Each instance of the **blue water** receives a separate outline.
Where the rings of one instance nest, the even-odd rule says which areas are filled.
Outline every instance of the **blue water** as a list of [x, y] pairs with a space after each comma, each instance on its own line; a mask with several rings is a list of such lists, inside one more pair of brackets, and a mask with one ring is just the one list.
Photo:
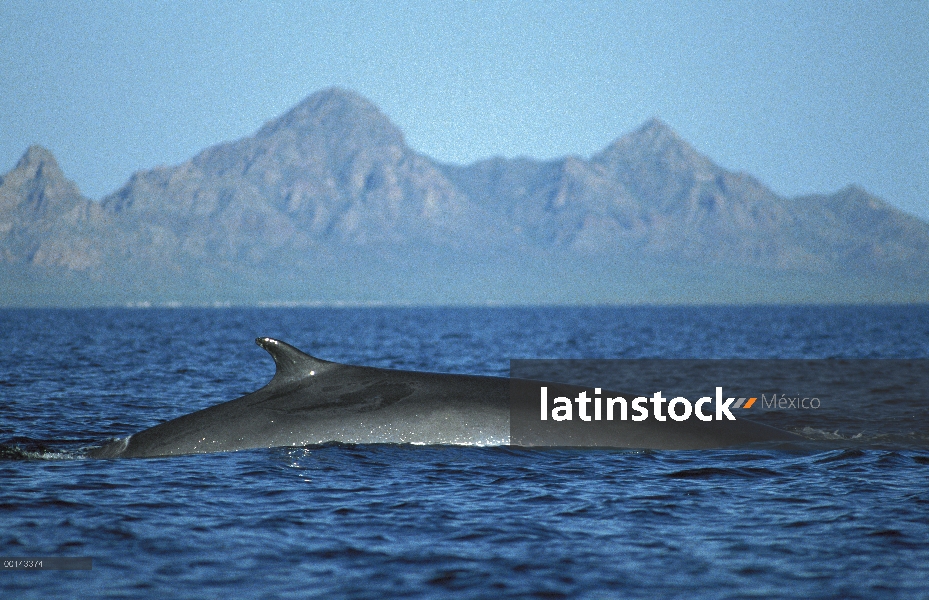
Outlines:
[[382, 367], [506, 376], [511, 358], [929, 358], [929, 307], [436, 309], [185, 309], [0, 311], [4, 339], [0, 357], [0, 556], [91, 556], [93, 571], [1, 572], [0, 595], [5, 598], [94, 597], [408, 597], [540, 598], [665, 597], [929, 597], [929, 411], [907, 408], [909, 418], [817, 421], [815, 415], [799, 415], [789, 428], [811, 439], [808, 448], [698, 451], [530, 450], [497, 448], [326, 445], [159, 459], [88, 460], [81, 449], [255, 390], [271, 379], [273, 362], [252, 340], [258, 336], [278, 337], [324, 359]]

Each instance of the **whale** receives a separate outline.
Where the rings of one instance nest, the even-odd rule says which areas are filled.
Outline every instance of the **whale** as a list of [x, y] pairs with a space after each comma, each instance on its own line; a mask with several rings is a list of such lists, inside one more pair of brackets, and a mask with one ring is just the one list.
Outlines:
[[[495, 446], [549, 446], [544, 437], [522, 434], [518, 440], [511, 435], [514, 416], [526, 413], [515, 411], [512, 398], [514, 379], [500, 377], [406, 371], [343, 364], [316, 358], [284, 342], [265, 337], [255, 341], [273, 357], [276, 371], [269, 383], [255, 392], [168, 421], [123, 438], [115, 439], [86, 451], [89, 458], [149, 458], [279, 447], [302, 447], [334, 442], [350, 444], [409, 444]], [[588, 431], [580, 420], [558, 431], [561, 445], [640, 449], [680, 450], [729, 447], [760, 442], [795, 442], [803, 437], [749, 420], [664, 422], [649, 419], [643, 422], [617, 421], [607, 430]], [[550, 384], [553, 394], [575, 394], [584, 387]]]

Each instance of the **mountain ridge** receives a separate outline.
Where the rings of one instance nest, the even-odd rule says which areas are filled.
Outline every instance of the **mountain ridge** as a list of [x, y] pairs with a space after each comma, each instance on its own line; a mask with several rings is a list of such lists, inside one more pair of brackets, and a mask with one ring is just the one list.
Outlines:
[[[648, 276], [684, 264], [725, 275], [727, 269], [756, 268], [771, 274], [798, 273], [815, 284], [817, 275], [840, 281], [879, 275], [899, 283], [903, 275], [929, 276], [929, 223], [903, 213], [854, 185], [832, 193], [789, 198], [779, 196], [750, 175], [726, 170], [698, 151], [661, 120], [652, 118], [587, 159], [573, 155], [551, 160], [493, 158], [464, 165], [441, 164], [409, 148], [402, 132], [371, 102], [350, 90], [330, 88], [314, 93], [282, 115], [267, 122], [251, 136], [211, 146], [181, 164], [136, 172], [122, 187], [97, 202], [87, 199], [61, 172], [51, 152], [34, 145], [0, 182], [0, 264], [27, 270], [62, 269], [102, 281], [133, 281], [127, 287], [145, 295], [148, 280], [220, 297], [261, 279], [271, 295], [325, 288], [333, 294], [340, 290], [318, 279], [355, 270], [366, 276], [338, 284], [348, 297], [362, 296], [389, 288], [388, 301], [405, 301], [403, 287], [387, 279], [415, 271], [440, 279], [431, 298], [451, 297], [450, 285], [476, 302], [482, 302], [481, 288], [492, 273], [511, 273], [516, 286], [534, 285], [523, 274], [548, 261], [577, 263], [593, 277], [622, 280], [633, 264]], [[732, 297], [765, 300], [757, 289], [765, 283], [745, 277]], [[563, 293], [551, 281], [541, 302]], [[287, 292], [271, 289], [277, 280], [289, 281]], [[566, 278], [564, 273], [545, 274], [544, 269], [534, 277]], [[507, 285], [499, 282], [495, 295], [507, 296]], [[923, 290], [901, 296], [920, 300]], [[611, 301], [606, 287], [600, 300]], [[637, 297], [633, 291], [615, 300]]]

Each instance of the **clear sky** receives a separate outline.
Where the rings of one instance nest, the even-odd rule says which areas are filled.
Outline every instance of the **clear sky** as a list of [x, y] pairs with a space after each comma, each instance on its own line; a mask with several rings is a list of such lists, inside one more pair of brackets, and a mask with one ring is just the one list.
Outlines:
[[701, 151], [726, 168], [751, 173], [782, 195], [834, 191], [852, 182], [912, 213], [929, 220], [929, 1], [894, 2], [542, 2], [425, 1], [421, 2], [142, 2], [2, 0], [0, 14], [0, 173], [10, 170], [29, 144], [39, 143], [52, 150], [67, 175], [92, 199], [116, 190], [134, 171], [182, 162], [210, 145], [246, 136], [315, 91], [335, 85], [350, 88], [370, 99], [405, 132], [409, 146], [443, 162], [465, 163], [492, 156], [548, 158], [570, 154], [589, 156], [652, 116], [658, 116]]

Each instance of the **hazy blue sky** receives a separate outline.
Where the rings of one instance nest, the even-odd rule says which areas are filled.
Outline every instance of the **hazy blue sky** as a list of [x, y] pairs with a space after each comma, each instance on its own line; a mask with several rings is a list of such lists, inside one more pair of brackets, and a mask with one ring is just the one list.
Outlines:
[[411, 147], [442, 161], [464, 163], [496, 155], [547, 158], [569, 154], [589, 156], [652, 116], [659, 116], [698, 149], [728, 169], [750, 172], [782, 195], [832, 191], [854, 182], [908, 211], [929, 219], [929, 2], [658, 2], [409, 2], [336, 3], [288, 2], [44, 2], [4, 0], [0, 9], [0, 174], [11, 168], [30, 143], [43, 144], [54, 152], [66, 174], [94, 199], [116, 190], [135, 170], [182, 162], [207, 146], [248, 135], [316, 90], [335, 85], [352, 88], [373, 101], [404, 131]]

